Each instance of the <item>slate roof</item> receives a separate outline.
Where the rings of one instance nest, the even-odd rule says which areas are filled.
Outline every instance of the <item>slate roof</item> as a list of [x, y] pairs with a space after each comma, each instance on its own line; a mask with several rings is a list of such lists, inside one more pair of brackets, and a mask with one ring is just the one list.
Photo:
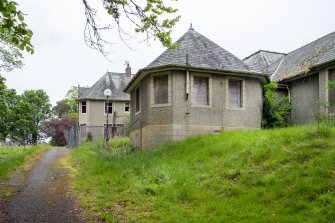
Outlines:
[[112, 95], [110, 98], [111, 100], [124, 101], [130, 101], [130, 95], [122, 91], [129, 82], [131, 78], [132, 77], [123, 73], [108, 72], [104, 75], [91, 87], [90, 88], [80, 87], [79, 92], [79, 100], [106, 100], [106, 97], [104, 95], [104, 91], [107, 87], [111, 89], [112, 91]]
[[262, 50], [260, 50], [242, 60], [247, 65], [249, 69], [252, 69], [262, 73], [264, 73], [270, 76], [274, 73], [279, 65], [287, 54], [275, 52]]
[[312, 69], [324, 64], [335, 61], [335, 31], [310, 43], [302, 47], [287, 54], [275, 73], [273, 74], [272, 79], [277, 82], [285, 80], [307, 73]]
[[[175, 43], [181, 46], [178, 49], [172, 50], [167, 49], [157, 58], [144, 69], [157, 67], [161, 67], [167, 65], [171, 65], [182, 66], [189, 65], [193, 67], [204, 68], [217, 69], [229, 71], [241, 72], [245, 73], [250, 71], [247, 67], [243, 62], [243, 61], [221, 47], [193, 29], [192, 24], [190, 29], [179, 39]], [[186, 63], [186, 56], [188, 53], [188, 58], [189, 64]]]

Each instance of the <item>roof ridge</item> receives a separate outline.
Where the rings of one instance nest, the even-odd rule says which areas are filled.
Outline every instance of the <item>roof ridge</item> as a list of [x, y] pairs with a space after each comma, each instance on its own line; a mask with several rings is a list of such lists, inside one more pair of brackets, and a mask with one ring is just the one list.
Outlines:
[[272, 53], [276, 54], [287, 55], [287, 53], [282, 53], [274, 51], [264, 50], [261, 49], [248, 56], [241, 60], [243, 60], [243, 61], [250, 58], [251, 57], [261, 52]]
[[287, 55], [299, 50], [320, 40], [329, 36], [330, 35], [335, 34], [335, 31], [332, 32], [320, 37], [319, 38], [304, 45], [288, 53], [287, 54]]

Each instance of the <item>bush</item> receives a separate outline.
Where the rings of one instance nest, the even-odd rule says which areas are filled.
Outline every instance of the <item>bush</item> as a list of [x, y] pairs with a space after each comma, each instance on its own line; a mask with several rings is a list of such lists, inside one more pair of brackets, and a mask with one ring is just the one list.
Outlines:
[[288, 125], [287, 120], [292, 108], [289, 102], [288, 97], [282, 97], [278, 99], [276, 96], [276, 91], [278, 87], [277, 84], [273, 83], [268, 83], [270, 84], [264, 85], [264, 103], [263, 110], [262, 127], [265, 128], [285, 127]]
[[91, 132], [88, 132], [87, 135], [87, 140], [85, 141], [93, 141], [93, 136]]

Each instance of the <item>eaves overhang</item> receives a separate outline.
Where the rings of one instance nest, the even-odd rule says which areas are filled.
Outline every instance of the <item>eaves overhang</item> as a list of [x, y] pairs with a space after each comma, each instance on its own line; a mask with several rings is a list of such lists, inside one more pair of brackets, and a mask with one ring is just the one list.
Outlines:
[[289, 82], [305, 77], [315, 74], [320, 70], [327, 67], [334, 66], [335, 64], [335, 60], [331, 60], [333, 61], [328, 61], [324, 63], [313, 66], [304, 71], [300, 72], [293, 76], [288, 77], [286, 78], [272, 80], [275, 82], [280, 83], [285, 83]]
[[215, 68], [201, 67], [182, 65], [177, 65], [169, 64], [171, 65], [166, 65], [154, 67], [144, 68], [139, 70], [132, 80], [130, 81], [126, 87], [125, 86], [124, 92], [129, 93], [140, 83], [147, 74], [154, 72], [158, 72], [176, 70], [183, 70], [188, 71], [201, 72], [206, 71], [207, 73], [216, 74], [230, 75], [233, 76], [248, 77], [260, 79], [260, 81], [264, 84], [269, 83], [270, 79], [268, 75], [266, 74], [255, 72], [245, 72], [233, 70], [221, 69]]

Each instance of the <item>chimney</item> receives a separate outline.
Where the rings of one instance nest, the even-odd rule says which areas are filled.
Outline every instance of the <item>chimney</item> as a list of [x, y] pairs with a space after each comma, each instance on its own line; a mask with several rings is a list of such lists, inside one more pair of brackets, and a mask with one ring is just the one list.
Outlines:
[[127, 77], [131, 77], [131, 68], [129, 62], [126, 63], [127, 66], [125, 70], [125, 73]]

